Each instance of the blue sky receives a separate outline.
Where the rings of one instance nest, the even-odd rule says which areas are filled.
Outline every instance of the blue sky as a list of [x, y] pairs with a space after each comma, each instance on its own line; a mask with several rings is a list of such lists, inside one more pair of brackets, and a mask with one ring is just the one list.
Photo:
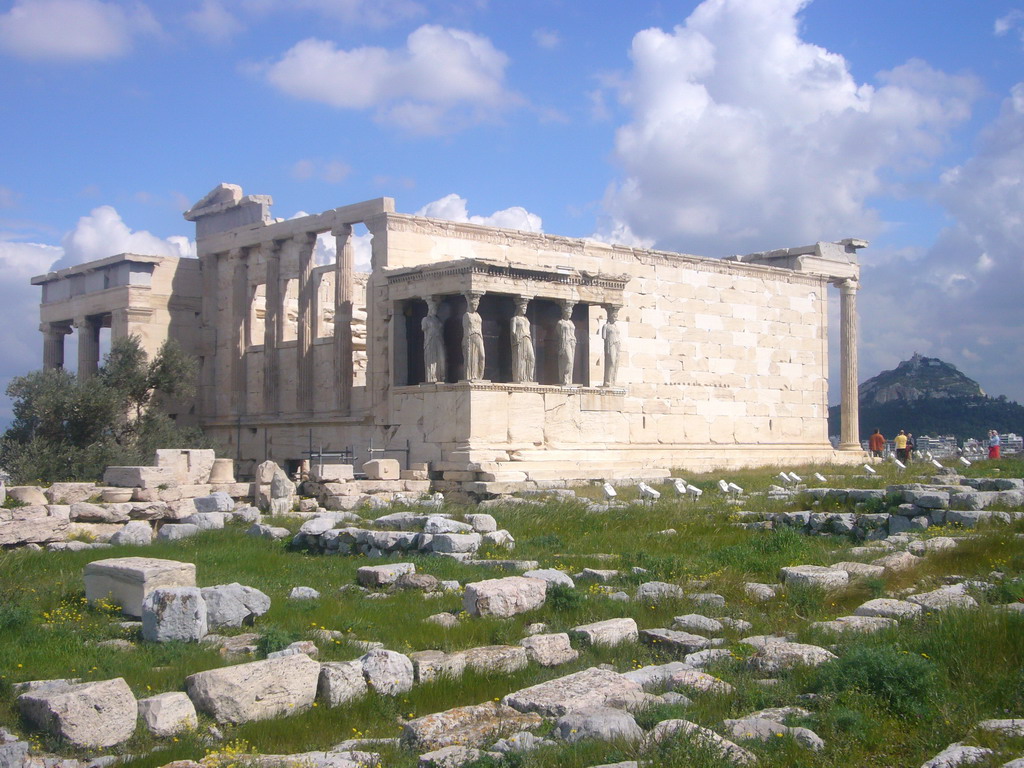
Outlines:
[[704, 3], [604, 0], [163, 0], [8, 0], [0, 7], [0, 383], [42, 364], [34, 274], [119, 252], [190, 253], [194, 232], [179, 214], [219, 182], [239, 183], [247, 193], [272, 195], [277, 217], [312, 212], [382, 195], [396, 197], [397, 209], [719, 256], [852, 237], [868, 239], [860, 294], [862, 380], [918, 352], [954, 363], [993, 393], [1024, 401], [1024, 304], [1021, 300], [1024, 180], [1024, 1], [932, 0], [708, 0]]

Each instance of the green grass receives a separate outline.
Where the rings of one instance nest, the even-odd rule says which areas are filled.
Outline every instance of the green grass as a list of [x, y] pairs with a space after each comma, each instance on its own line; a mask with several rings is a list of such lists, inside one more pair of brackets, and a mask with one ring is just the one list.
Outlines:
[[[794, 530], [748, 531], [734, 526], [740, 506], [713, 490], [720, 475], [754, 492], [775, 483], [778, 468], [686, 477], [707, 492], [699, 503], [677, 498], [667, 485], [659, 502], [594, 514], [576, 500], [497, 508], [493, 514], [518, 540], [513, 556], [574, 573], [586, 567], [621, 571], [608, 588], [632, 594], [642, 581], [659, 580], [683, 585], [687, 592], [714, 592], [725, 596], [726, 608], [713, 609], [682, 598], [651, 604], [613, 601], [603, 586], [577, 582], [577, 588], [552, 590], [545, 607], [510, 619], [464, 619], [450, 630], [422, 621], [433, 613], [462, 611], [459, 592], [428, 599], [414, 590], [371, 601], [352, 588], [358, 566], [387, 561], [292, 551], [283, 543], [247, 537], [239, 526], [178, 542], [116, 550], [116, 556], [144, 555], [196, 563], [199, 586], [239, 581], [268, 593], [273, 608], [256, 623], [265, 652], [321, 629], [338, 630], [351, 640], [376, 641], [401, 652], [429, 649], [451, 651], [485, 645], [518, 643], [527, 625], [541, 620], [554, 632], [602, 619], [631, 615], [641, 628], [671, 626], [674, 615], [691, 613], [742, 618], [752, 623], [751, 634], [794, 632], [800, 641], [833, 646], [840, 659], [815, 670], [800, 669], [778, 675], [777, 685], [765, 686], [747, 669], [739, 632], [722, 633], [735, 656], [709, 669], [736, 688], [731, 695], [690, 694], [693, 707], [662, 706], [637, 716], [646, 728], [667, 717], [682, 717], [721, 732], [723, 720], [766, 707], [801, 703], [813, 713], [802, 723], [826, 739], [825, 751], [813, 755], [790, 739], [748, 745], [763, 766], [917, 766], [952, 742], [971, 738], [970, 729], [979, 719], [1024, 715], [1024, 618], [994, 607], [1024, 597], [1024, 523], [981, 528], [954, 550], [930, 555], [915, 572], [853, 582], [837, 594], [784, 588], [770, 603], [753, 603], [742, 590], [744, 581], [776, 582], [781, 566], [845, 561], [855, 541], [845, 537], [804, 535]], [[81, 574], [85, 563], [115, 555], [109, 549], [80, 552], [0, 551], [0, 725], [23, 733], [11, 685], [21, 680], [72, 677], [93, 680], [124, 676], [138, 697], [182, 689], [185, 676], [232, 662], [207, 645], [140, 643], [127, 652], [95, 645], [99, 640], [139, 638], [111, 611], [85, 605]], [[282, 720], [221, 728], [227, 740], [243, 740], [264, 755], [326, 749], [350, 736], [395, 737], [404, 719], [499, 698], [522, 687], [602, 663], [622, 671], [674, 658], [663, 650], [636, 645], [613, 649], [586, 649], [576, 662], [550, 670], [533, 665], [512, 675], [468, 673], [458, 681], [440, 680], [393, 698], [372, 696], [334, 709], [321, 706]], [[872, 636], [827, 637], [808, 623], [849, 614], [860, 602], [909, 587], [932, 588], [950, 574], [985, 579], [992, 570], [1006, 575], [993, 591], [979, 595], [980, 610], [933, 614]], [[505, 761], [505, 767], [586, 766], [641, 757], [636, 744], [583, 744], [551, 747]], [[141, 767], [201, 757], [212, 747], [201, 738], [211, 723], [203, 718], [199, 732], [161, 741], [140, 730], [116, 751], [140, 756], [128, 764]], [[808, 479], [819, 468], [833, 487], [878, 487], [931, 475], [927, 467], [916, 465], [901, 473], [885, 464], [876, 479], [855, 478], [858, 469], [789, 467]], [[465, 582], [498, 577], [502, 573], [445, 558], [408, 557], [422, 573]], [[721, 766], [721, 758], [677, 740], [658, 749], [655, 763], [668, 766]], [[819, 508], [806, 499], [775, 501], [754, 498], [741, 508], [760, 513]], [[346, 639], [319, 643], [321, 660], [352, 660], [362, 652]], [[414, 767], [415, 755], [386, 749], [384, 765]], [[287, 600], [294, 586], [311, 586], [322, 593], [318, 601]], [[61, 755], [87, 755], [36, 735], [33, 743]], [[1002, 476], [1024, 475], [1024, 462], [1001, 461]], [[998, 742], [1002, 763], [1016, 747]], [[297, 530], [296, 520], [274, 521]], [[585, 488], [579, 494], [597, 496], [599, 489]]]

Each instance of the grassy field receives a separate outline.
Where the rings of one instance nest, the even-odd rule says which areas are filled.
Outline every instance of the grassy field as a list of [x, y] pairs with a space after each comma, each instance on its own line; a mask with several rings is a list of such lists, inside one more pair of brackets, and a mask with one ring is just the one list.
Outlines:
[[[462, 610], [458, 592], [428, 599], [415, 590], [372, 601], [351, 588], [358, 566], [387, 561], [292, 551], [284, 544], [245, 536], [242, 526], [148, 547], [76, 552], [0, 551], [0, 725], [24, 735], [11, 685], [22, 680], [74, 677], [92, 681], [124, 676], [138, 698], [181, 689], [188, 674], [230, 663], [210, 645], [141, 643], [135, 630], [122, 628], [117, 612], [85, 605], [81, 570], [90, 560], [138, 555], [195, 562], [200, 587], [237, 581], [267, 592], [274, 604], [255, 626], [270, 646], [312, 637], [313, 630], [338, 630], [353, 641], [377, 641], [400, 652], [518, 643], [529, 623], [544, 621], [553, 633], [599, 619], [632, 616], [641, 628], [670, 627], [674, 616], [690, 613], [741, 618], [753, 623], [749, 634], [795, 633], [797, 640], [832, 647], [840, 658], [820, 667], [781, 674], [776, 685], [762, 685], [743, 663], [751, 651], [732, 630], [723, 633], [733, 656], [708, 670], [736, 687], [730, 695], [694, 694], [692, 706], [664, 705], [637, 715], [644, 728], [666, 718], [683, 718], [722, 732], [722, 722], [765, 707], [798, 704], [813, 713], [795, 724], [812, 728], [827, 742], [824, 751], [812, 753], [789, 738], [745, 744], [764, 766], [917, 766], [955, 740], [995, 747], [992, 767], [1024, 753], [1024, 742], [988, 739], [970, 733], [979, 719], [1024, 716], [1024, 616], [996, 609], [995, 605], [1024, 598], [1024, 522], [979, 529], [955, 550], [932, 555], [914, 572], [854, 583], [838, 594], [786, 589], [772, 602], [754, 603], [743, 593], [744, 581], [776, 583], [780, 566], [849, 561], [848, 549], [861, 543], [837, 536], [808, 536], [792, 530], [748, 531], [734, 526], [739, 509], [766, 512], [809, 508], [794, 502], [753, 497], [738, 506], [715, 491], [718, 474], [686, 478], [707, 491], [699, 502], [678, 498], [666, 487], [659, 502], [594, 514], [578, 502], [563, 501], [490, 510], [517, 539], [514, 556], [575, 573], [586, 567], [621, 570], [611, 587], [632, 594], [641, 582], [659, 580], [725, 596], [726, 608], [716, 610], [682, 599], [651, 604], [613, 601], [602, 587], [579, 582], [536, 611], [510, 619], [465, 619], [449, 630], [421, 620], [432, 614]], [[638, 645], [584, 651], [577, 662], [548, 670], [534, 665], [511, 675], [468, 673], [459, 680], [440, 680], [391, 699], [374, 695], [335, 709], [321, 705], [291, 718], [221, 728], [227, 742], [246, 751], [277, 755], [328, 748], [349, 737], [397, 737], [404, 720], [461, 705], [490, 701], [527, 685], [604, 663], [620, 671], [673, 659], [663, 651]], [[987, 580], [992, 570], [1003, 574], [995, 589], [978, 593], [979, 610], [938, 612], [870, 636], [827, 638], [808, 624], [845, 615], [868, 598], [937, 587], [948, 575]], [[198, 732], [160, 741], [140, 729], [117, 751], [138, 756], [129, 766], [160, 766], [177, 759], [198, 759], [215, 747], [204, 739], [211, 721], [202, 721]], [[635, 745], [595, 743], [548, 748], [507, 759], [504, 765], [580, 767], [640, 757]], [[854, 478], [855, 470], [815, 467], [793, 468], [805, 478], [821, 470], [831, 487], [881, 487], [927, 475], [922, 466], [900, 473], [886, 465], [875, 479]], [[466, 583], [501, 575], [493, 570], [436, 557], [410, 557], [419, 572]], [[668, 766], [714, 766], [727, 764], [688, 743], [677, 741], [661, 746], [653, 762]], [[967, 468], [966, 474], [1024, 478], [1024, 462], [1007, 459]], [[728, 473], [746, 491], [766, 490], [778, 469]], [[346, 639], [319, 643], [321, 660], [352, 660], [362, 652]], [[294, 585], [319, 589], [320, 600], [294, 602], [286, 597]], [[37, 733], [30, 738], [40, 750], [83, 756]], [[385, 749], [385, 766], [415, 766], [413, 754]], [[128, 651], [99, 646], [98, 641], [121, 638], [134, 641]], [[273, 522], [297, 529], [300, 521], [281, 518]], [[451, 507], [455, 515], [473, 510]]]

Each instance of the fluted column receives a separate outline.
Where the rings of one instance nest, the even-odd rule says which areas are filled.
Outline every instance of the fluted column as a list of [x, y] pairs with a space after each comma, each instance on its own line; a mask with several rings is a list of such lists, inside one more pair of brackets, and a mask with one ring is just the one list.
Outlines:
[[68, 326], [54, 323], [42, 323], [39, 330], [44, 334], [43, 357], [43, 366], [44, 370], [64, 368], [64, 337], [72, 332]]
[[316, 241], [316, 233], [304, 233], [296, 237], [299, 250], [298, 299], [297, 359], [298, 363], [297, 392], [297, 411], [313, 411], [314, 367], [313, 347], [314, 323], [316, 304], [316, 289], [312, 275], [314, 264], [313, 254]]
[[231, 300], [231, 329], [232, 333], [231, 350], [231, 409], [233, 415], [240, 415], [246, 412], [248, 388], [247, 363], [247, 350], [249, 339], [250, 309], [249, 298], [248, 254], [246, 249], [236, 249], [231, 251], [230, 258], [233, 268]]
[[337, 399], [337, 408], [345, 414], [351, 413], [352, 386], [353, 382], [353, 340], [352, 329], [354, 290], [353, 278], [354, 268], [354, 248], [352, 242], [352, 225], [344, 224], [332, 231], [336, 238], [335, 302], [334, 327], [335, 368]]
[[264, 327], [263, 410], [269, 414], [277, 414], [279, 410], [279, 371], [278, 344], [280, 337], [280, 325], [282, 314], [282, 306], [280, 276], [280, 252], [282, 241], [272, 240], [261, 245], [266, 268]]
[[100, 325], [92, 318], [84, 316], [76, 318], [74, 325], [78, 330], [78, 376], [81, 381], [93, 376], [97, 372], [99, 360], [99, 335]]
[[853, 279], [839, 281], [840, 299], [840, 376], [841, 380], [840, 441], [840, 450], [862, 450], [859, 438], [858, 352], [858, 324], [856, 308], [856, 294], [860, 284]]

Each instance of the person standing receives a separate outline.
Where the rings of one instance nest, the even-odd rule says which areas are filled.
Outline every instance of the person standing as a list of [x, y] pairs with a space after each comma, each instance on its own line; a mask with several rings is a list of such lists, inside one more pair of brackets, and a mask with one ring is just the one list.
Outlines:
[[878, 429], [875, 429], [873, 433], [869, 438], [869, 449], [873, 457], [881, 458], [883, 454], [885, 446], [885, 438]]
[[989, 430], [988, 449], [988, 459], [999, 459], [1001, 454], [1001, 442], [999, 434], [996, 430]]
[[914, 450], [916, 449], [916, 442], [914, 438], [912, 433], [907, 433], [907, 437], [906, 458], [905, 463], [909, 464], [912, 459]]
[[906, 463], [907, 457], [907, 449], [908, 439], [904, 430], [900, 430], [894, 441], [897, 459]]

